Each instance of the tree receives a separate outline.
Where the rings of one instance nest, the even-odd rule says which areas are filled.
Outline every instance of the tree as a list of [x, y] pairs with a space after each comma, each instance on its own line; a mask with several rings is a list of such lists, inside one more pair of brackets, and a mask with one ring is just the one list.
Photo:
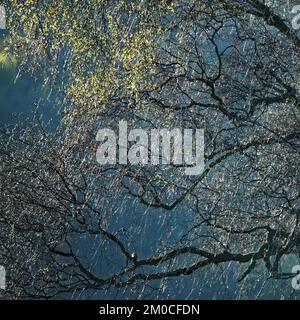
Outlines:
[[[178, 284], [185, 276], [193, 280], [194, 289], [200, 290], [202, 278], [209, 284], [215, 274], [225, 281], [221, 274], [223, 267], [234, 272], [230, 284], [237, 287], [234, 297], [243, 297], [245, 284], [258, 269], [260, 279], [288, 279], [295, 276], [283, 266], [286, 259], [296, 254], [300, 241], [299, 218], [299, 93], [298, 64], [300, 39], [287, 18], [287, 5], [274, 1], [250, 0], [182, 1], [61, 1], [54, 4], [31, 1], [24, 2], [10, 1], [10, 33], [6, 50], [19, 59], [21, 71], [45, 70], [45, 82], [50, 86], [58, 86], [63, 94], [64, 117], [57, 133], [48, 133], [37, 117], [23, 129], [3, 131], [1, 142], [1, 260], [9, 271], [8, 297], [70, 297], [75, 294], [80, 297], [101, 292], [143, 297], [160, 297], [170, 278]], [[99, 166], [95, 158], [94, 147], [97, 130], [102, 127], [116, 128], [120, 119], [127, 120], [131, 127], [205, 128], [205, 170], [200, 176], [188, 177], [179, 166]], [[263, 284], [251, 296], [263, 294]]]

